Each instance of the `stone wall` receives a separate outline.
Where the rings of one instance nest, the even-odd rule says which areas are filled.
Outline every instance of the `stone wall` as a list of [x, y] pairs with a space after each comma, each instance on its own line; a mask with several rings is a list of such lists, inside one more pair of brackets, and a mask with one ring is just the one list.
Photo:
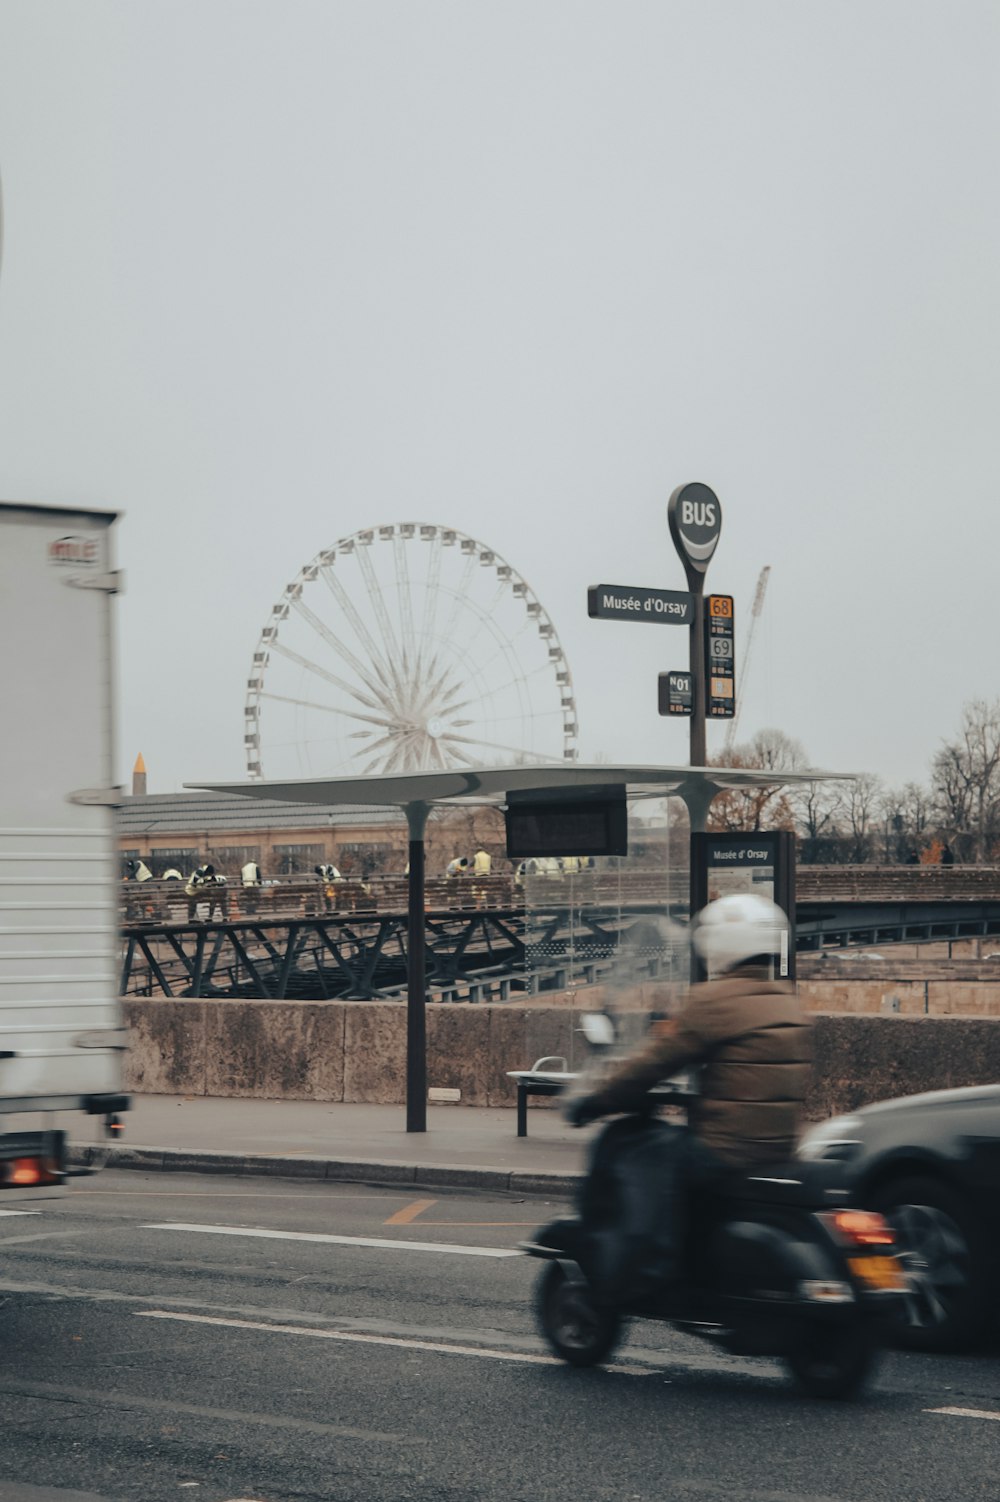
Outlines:
[[[128, 1088], [140, 1093], [300, 1099], [401, 1104], [405, 1088], [406, 1005], [393, 1002], [294, 1002], [128, 999], [124, 1003], [131, 1044], [126, 1066]], [[544, 1055], [580, 1056], [582, 1051], [571, 1010], [497, 1005], [453, 1005], [427, 1008], [428, 1087], [459, 1089], [463, 1105], [501, 1106], [515, 1104], [517, 1090], [505, 1071], [527, 1067]]]
[[906, 978], [894, 979], [880, 976], [876, 979], [800, 979], [798, 983], [799, 994], [803, 1007], [812, 1012], [877, 1013], [883, 1009], [883, 999], [898, 998], [900, 1014], [914, 1016], [1000, 1017], [1000, 981], [992, 980], [950, 978], [945, 980]]
[[[142, 1093], [403, 1104], [405, 1085], [406, 1007], [400, 1003], [352, 1002], [285, 1003], [269, 1002], [130, 1000], [124, 1003], [133, 1046], [127, 1058], [127, 1088]], [[934, 1016], [815, 1015], [815, 1069], [808, 1109], [810, 1117], [821, 1117], [877, 1100], [934, 1089], [1000, 1081], [1000, 1025], [987, 1018]], [[541, 1055], [556, 1054], [578, 1063], [582, 1051], [572, 1008], [483, 1005], [427, 1008], [428, 1086], [459, 1089], [463, 1105], [504, 1106], [515, 1104], [516, 1090], [506, 1071], [530, 1067]]]

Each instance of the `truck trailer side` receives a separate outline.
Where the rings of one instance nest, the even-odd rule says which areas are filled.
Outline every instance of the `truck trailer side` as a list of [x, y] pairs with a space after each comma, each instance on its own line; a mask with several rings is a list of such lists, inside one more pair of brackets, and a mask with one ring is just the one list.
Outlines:
[[113, 813], [121, 791], [114, 786], [114, 665], [112, 609], [119, 582], [112, 555], [116, 513], [0, 502], [0, 627], [6, 648], [0, 673], [0, 1194], [59, 1184], [66, 1174], [67, 1111], [102, 1118], [110, 1131], [129, 1102], [121, 1084], [126, 1037], [118, 991], [117, 859]]

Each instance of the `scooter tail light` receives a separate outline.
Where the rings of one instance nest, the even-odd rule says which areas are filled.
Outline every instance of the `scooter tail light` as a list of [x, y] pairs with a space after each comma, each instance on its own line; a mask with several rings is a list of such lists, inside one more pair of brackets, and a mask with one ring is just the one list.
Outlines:
[[831, 1229], [840, 1239], [854, 1246], [865, 1247], [881, 1246], [890, 1247], [895, 1244], [895, 1235], [892, 1228], [881, 1214], [865, 1210], [843, 1209], [828, 1214], [824, 1218]]

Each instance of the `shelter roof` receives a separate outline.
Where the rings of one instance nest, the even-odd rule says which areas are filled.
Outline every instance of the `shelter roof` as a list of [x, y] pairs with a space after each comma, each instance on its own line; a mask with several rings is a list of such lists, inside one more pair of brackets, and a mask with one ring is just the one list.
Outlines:
[[399, 824], [399, 812], [386, 804], [333, 807], [322, 799], [287, 801], [276, 801], [271, 794], [253, 800], [227, 793], [189, 791], [184, 793], [126, 796], [117, 812], [117, 831], [120, 836], [143, 835], [163, 836], [201, 832], [297, 830], [318, 825], [348, 828]]
[[371, 775], [363, 777], [298, 779], [289, 781], [203, 782], [186, 786], [206, 788], [218, 793], [283, 802], [322, 804], [327, 806], [436, 804], [464, 800], [491, 803], [501, 803], [508, 793], [520, 791], [571, 791], [575, 788], [625, 785], [631, 796], [705, 796], [731, 789], [805, 784], [821, 780], [849, 779], [855, 774], [833, 773], [817, 769], [794, 772], [752, 768], [704, 768], [637, 765], [613, 766], [575, 762]]

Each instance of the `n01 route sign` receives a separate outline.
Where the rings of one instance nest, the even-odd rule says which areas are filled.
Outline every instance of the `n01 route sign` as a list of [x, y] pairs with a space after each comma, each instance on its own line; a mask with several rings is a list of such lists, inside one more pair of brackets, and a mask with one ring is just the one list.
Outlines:
[[692, 595], [688, 592], [602, 584], [588, 588], [588, 617], [598, 619], [630, 620], [690, 626], [694, 609]]
[[660, 715], [671, 716], [690, 716], [693, 711], [693, 681], [691, 672], [677, 671], [658, 674], [658, 707]]

